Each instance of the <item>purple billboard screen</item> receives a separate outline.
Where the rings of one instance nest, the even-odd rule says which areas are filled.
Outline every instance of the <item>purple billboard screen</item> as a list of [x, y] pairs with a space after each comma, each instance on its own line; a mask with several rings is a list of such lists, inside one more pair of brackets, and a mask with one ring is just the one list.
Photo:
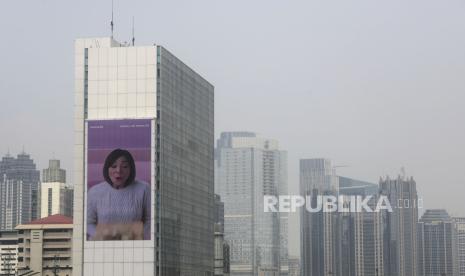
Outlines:
[[150, 240], [151, 194], [151, 119], [128, 119], [126, 120], [110, 120], [88, 121], [87, 132], [87, 240]]

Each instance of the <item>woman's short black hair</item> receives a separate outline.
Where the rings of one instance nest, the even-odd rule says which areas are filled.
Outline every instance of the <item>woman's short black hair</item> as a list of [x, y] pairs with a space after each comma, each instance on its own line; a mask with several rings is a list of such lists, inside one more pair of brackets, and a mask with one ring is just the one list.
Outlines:
[[136, 173], [135, 161], [134, 160], [132, 156], [129, 152], [129, 151], [122, 149], [115, 149], [106, 157], [105, 162], [103, 168], [103, 174], [105, 181], [111, 185], [113, 185], [113, 184], [109, 176], [109, 168], [115, 163], [118, 158], [123, 157], [126, 159], [130, 168], [130, 173], [128, 178], [125, 184], [125, 186], [127, 186], [133, 183], [135, 179]]

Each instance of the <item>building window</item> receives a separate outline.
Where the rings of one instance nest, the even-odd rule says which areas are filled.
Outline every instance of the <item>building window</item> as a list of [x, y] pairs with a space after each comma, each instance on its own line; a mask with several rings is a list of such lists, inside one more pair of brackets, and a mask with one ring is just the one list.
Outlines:
[[52, 188], [48, 188], [48, 215], [49, 217], [52, 213]]

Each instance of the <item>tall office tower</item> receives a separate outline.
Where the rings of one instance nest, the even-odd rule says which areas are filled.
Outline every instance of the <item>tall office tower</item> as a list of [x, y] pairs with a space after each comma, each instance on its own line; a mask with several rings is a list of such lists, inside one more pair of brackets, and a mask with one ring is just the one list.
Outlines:
[[49, 160], [49, 167], [45, 169], [43, 169], [42, 174], [42, 182], [55, 182], [66, 183], [66, 172], [64, 169], [60, 168], [60, 160], [56, 160], [52, 159], [53, 160]]
[[391, 179], [387, 176], [386, 179], [380, 179], [380, 193], [387, 197], [392, 206], [393, 212], [385, 212], [385, 227], [383, 236], [384, 254], [384, 269], [385, 275], [392, 276], [414, 276], [418, 274], [417, 230], [418, 216], [418, 200], [416, 187], [416, 183], [412, 178], [408, 179], [400, 176], [396, 179]]
[[419, 275], [429, 276], [444, 275], [458, 276], [457, 263], [457, 258], [454, 222], [449, 216], [446, 210], [440, 209], [431, 209], [425, 211], [418, 224], [419, 258]]
[[456, 240], [457, 248], [457, 264], [459, 276], [465, 276], [465, 217], [455, 217], [453, 219], [455, 223]]
[[[287, 175], [286, 152], [279, 150], [278, 141], [259, 137], [250, 132], [227, 132], [221, 134], [216, 151], [216, 191], [221, 197], [224, 202], [225, 214], [225, 240], [229, 242], [231, 253], [230, 259], [231, 265], [231, 275], [255, 275], [272, 276], [279, 275], [281, 269], [280, 265], [281, 255], [280, 245], [288, 243], [280, 241], [280, 222], [288, 220], [281, 219], [279, 213], [269, 212], [264, 212], [263, 204], [265, 195], [276, 196], [287, 186], [286, 173]], [[287, 253], [287, 249], [282, 250]]]
[[[385, 275], [384, 270], [383, 233], [384, 227], [383, 212], [368, 212], [362, 209], [362, 212], [345, 213], [349, 218], [349, 230], [344, 238], [344, 244], [350, 244], [342, 255], [340, 261], [346, 265], [341, 271], [343, 276], [381, 276]], [[377, 197], [373, 197], [368, 204], [372, 210], [376, 210]]]
[[[120, 43], [110, 38], [88, 38], [75, 40], [75, 144], [74, 195], [75, 205], [74, 216], [73, 275], [97, 276], [104, 275], [213, 275], [214, 261], [214, 163], [214, 87], [180, 60], [161, 46], [132, 46]], [[152, 206], [147, 210], [144, 204], [144, 240], [106, 241], [105, 231], [96, 230], [93, 218], [87, 219], [87, 208], [92, 209], [94, 205], [87, 205], [89, 199], [87, 191], [103, 180], [101, 173], [105, 157], [115, 148], [127, 149], [133, 154], [137, 170], [136, 178], [150, 185], [150, 194], [145, 200]]]
[[59, 214], [69, 217], [73, 217], [73, 186], [66, 183], [66, 171], [60, 168], [60, 160], [49, 160], [49, 168], [43, 169], [41, 186], [40, 191], [40, 200], [41, 210], [40, 217], [42, 218], [50, 216], [50, 215]]
[[[320, 212], [311, 213], [301, 209], [301, 263], [302, 271], [304, 276], [316, 276], [337, 275], [341, 264], [338, 260], [338, 252], [340, 236], [340, 223], [339, 214], [336, 213]], [[300, 159], [300, 194], [311, 198], [312, 206], [314, 209], [317, 202], [317, 197], [323, 195], [338, 196], [338, 178], [335, 173], [334, 169], [331, 165], [331, 161], [327, 159]]]
[[57, 182], [46, 182], [41, 184], [41, 218], [47, 217], [56, 214], [60, 214], [69, 217], [73, 217], [73, 186], [69, 185], [65, 183]]
[[38, 191], [40, 178], [40, 172], [36, 170], [36, 166], [28, 154], [23, 152], [15, 158], [7, 154], [0, 162], [0, 230], [12, 230], [17, 224], [26, 223], [36, 218], [40, 211], [40, 207], [38, 203], [39, 195]]

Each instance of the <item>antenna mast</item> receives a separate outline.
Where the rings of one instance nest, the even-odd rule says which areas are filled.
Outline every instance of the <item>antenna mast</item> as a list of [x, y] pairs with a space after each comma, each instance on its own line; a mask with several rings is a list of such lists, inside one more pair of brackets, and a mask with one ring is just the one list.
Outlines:
[[134, 27], [134, 15], [132, 18], [132, 46], [136, 45], [135, 44], [135, 40]]
[[111, 28], [111, 37], [113, 40], [114, 28], [113, 16], [114, 2], [113, 4], [114, 0], [112, 0], [112, 4], [111, 15], [111, 24], [110, 22]]

